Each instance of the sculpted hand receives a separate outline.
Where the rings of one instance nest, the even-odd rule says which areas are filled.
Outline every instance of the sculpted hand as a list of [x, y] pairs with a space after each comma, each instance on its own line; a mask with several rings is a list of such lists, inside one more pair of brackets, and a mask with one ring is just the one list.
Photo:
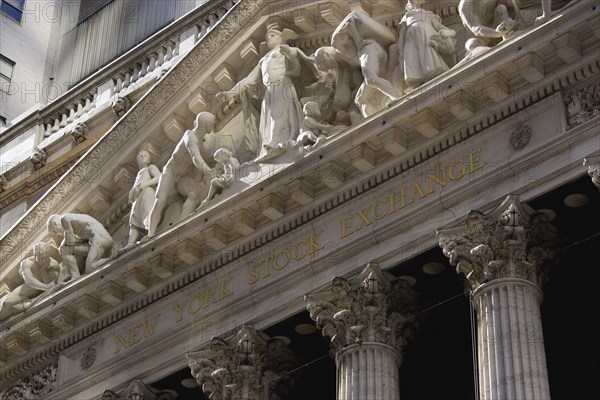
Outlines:
[[287, 57], [291, 57], [295, 55], [296, 54], [292, 52], [292, 50], [289, 45], [283, 44], [282, 43], [279, 47], [279, 49], [280, 53]]

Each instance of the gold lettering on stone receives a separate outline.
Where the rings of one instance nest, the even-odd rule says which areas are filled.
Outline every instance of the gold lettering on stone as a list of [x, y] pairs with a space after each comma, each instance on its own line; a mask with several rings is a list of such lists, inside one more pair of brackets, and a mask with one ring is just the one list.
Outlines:
[[[482, 169], [485, 165], [481, 158], [481, 149], [477, 149], [468, 153], [466, 158], [454, 160], [446, 165], [441, 166], [435, 173], [427, 173], [424, 177], [426, 184], [419, 180], [415, 180], [395, 190], [384, 197], [377, 200], [367, 206], [341, 218], [341, 229], [340, 238], [343, 239], [350, 236], [376, 221], [381, 220], [390, 215], [415, 203], [447, 185], [448, 181], [458, 181], [478, 170]], [[257, 282], [260, 278], [254, 267], [250, 267], [253, 283]], [[407, 188], [410, 195], [407, 203]], [[428, 189], [426, 193], [423, 188]]]
[[248, 266], [249, 277], [247, 281], [248, 285], [255, 285], [259, 280], [269, 278], [273, 272], [284, 270], [291, 264], [301, 260], [307, 256], [314, 254], [323, 249], [325, 246], [318, 242], [318, 237], [321, 232], [312, 232], [307, 238], [275, 250], [273, 254], [267, 256], [249, 265]]

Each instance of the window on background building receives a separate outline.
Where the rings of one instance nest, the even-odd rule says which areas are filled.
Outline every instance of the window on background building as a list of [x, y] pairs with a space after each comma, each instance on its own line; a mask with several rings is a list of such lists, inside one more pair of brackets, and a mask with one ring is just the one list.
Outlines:
[[20, 23], [22, 18], [23, 11], [25, 0], [0, 0], [1, 2], [0, 7], [0, 11], [5, 15], [9, 17], [15, 21]]
[[7, 92], [9, 92], [9, 86], [12, 78], [13, 70], [15, 63], [9, 59], [1, 55], [0, 56], [0, 90]]

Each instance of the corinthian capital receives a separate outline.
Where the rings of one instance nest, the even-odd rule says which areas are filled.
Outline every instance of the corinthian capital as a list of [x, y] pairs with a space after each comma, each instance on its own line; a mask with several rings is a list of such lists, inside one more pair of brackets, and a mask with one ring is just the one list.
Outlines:
[[600, 190], [600, 156], [596, 157], [586, 157], [584, 160], [583, 165], [588, 167], [588, 174], [592, 180], [593, 184]]
[[197, 350], [187, 354], [188, 362], [193, 376], [201, 386], [203, 390], [213, 400], [237, 399], [260, 400], [264, 399], [275, 400], [293, 385], [293, 375], [286, 374], [296, 366], [296, 359], [293, 353], [287, 347], [289, 340], [283, 337], [272, 338], [250, 326], [243, 326], [237, 334], [228, 340], [213, 338], [209, 344]]
[[322, 330], [323, 335], [331, 337], [331, 355], [354, 343], [375, 342], [390, 345], [401, 351], [407, 341], [413, 334], [413, 330], [416, 326], [415, 315], [417, 304], [417, 295], [412, 287], [416, 281], [411, 277], [396, 278], [392, 275], [381, 270], [378, 264], [370, 262], [357, 278], [350, 280], [338, 277], [333, 280], [330, 288], [322, 292], [306, 295], [307, 308], [311, 317]]
[[518, 196], [509, 195], [497, 209], [486, 215], [478, 211], [469, 212], [465, 221], [457, 226], [437, 231], [440, 246], [452, 265], [457, 266], [457, 272], [464, 274], [472, 290], [484, 283], [497, 278], [520, 278], [529, 280], [541, 287], [545, 281], [546, 275], [543, 266], [545, 260], [551, 256], [551, 248], [556, 238], [555, 229], [548, 221], [546, 214], [538, 212], [519, 200]]

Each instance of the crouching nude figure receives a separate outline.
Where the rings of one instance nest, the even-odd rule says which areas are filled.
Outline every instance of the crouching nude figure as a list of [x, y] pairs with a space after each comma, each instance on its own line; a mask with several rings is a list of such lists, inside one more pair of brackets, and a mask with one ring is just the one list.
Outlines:
[[113, 240], [102, 224], [90, 216], [85, 214], [79, 214], [69, 213], [62, 215], [52, 215], [48, 220], [47, 226], [49, 232], [56, 238], [62, 236], [62, 241], [59, 248], [63, 263], [66, 266], [68, 274], [64, 281], [78, 278], [83, 274], [91, 271], [107, 261], [112, 255]]

